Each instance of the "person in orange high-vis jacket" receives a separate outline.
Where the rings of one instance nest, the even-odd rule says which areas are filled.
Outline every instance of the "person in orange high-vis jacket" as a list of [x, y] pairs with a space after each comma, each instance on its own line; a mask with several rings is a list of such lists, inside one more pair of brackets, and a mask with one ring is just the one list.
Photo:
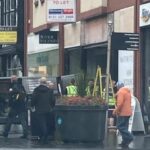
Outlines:
[[113, 112], [114, 115], [117, 115], [117, 128], [121, 134], [122, 138], [122, 140], [121, 144], [118, 144], [122, 147], [128, 147], [128, 146], [133, 140], [133, 136], [128, 130], [129, 123], [129, 119], [132, 114], [131, 101], [131, 94], [130, 90], [126, 87], [124, 87], [124, 83], [122, 82], [117, 82], [116, 87], [117, 85], [118, 92], [116, 93], [116, 97], [117, 101], [115, 110]]

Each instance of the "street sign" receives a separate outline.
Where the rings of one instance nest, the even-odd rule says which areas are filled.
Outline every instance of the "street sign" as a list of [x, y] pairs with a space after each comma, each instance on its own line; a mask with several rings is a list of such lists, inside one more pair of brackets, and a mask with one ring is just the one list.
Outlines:
[[75, 22], [76, 20], [76, 0], [47, 0], [47, 22]]
[[16, 44], [17, 42], [17, 28], [15, 27], [0, 27], [0, 44]]
[[139, 50], [139, 34], [137, 33], [118, 33], [114, 32], [112, 33], [111, 42], [111, 46], [112, 50], [130, 50], [132, 51]]
[[53, 31], [43, 30], [45, 31], [41, 31], [39, 34], [39, 43], [42, 44], [57, 44], [58, 42], [58, 31]]

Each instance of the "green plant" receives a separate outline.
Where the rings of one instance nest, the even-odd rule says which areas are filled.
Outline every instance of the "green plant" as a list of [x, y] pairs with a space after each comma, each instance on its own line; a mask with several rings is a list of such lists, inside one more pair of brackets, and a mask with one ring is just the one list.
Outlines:
[[86, 86], [85, 79], [85, 74], [82, 72], [78, 74], [75, 76], [76, 83], [78, 88], [78, 95], [82, 97], [85, 96], [85, 90]]
[[96, 106], [107, 105], [105, 100], [100, 97], [86, 96], [83, 97], [79, 96], [73, 96], [71, 97], [64, 96], [60, 97], [56, 102], [56, 105], [62, 105], [75, 106], [79, 106], [83, 105], [88, 106]]

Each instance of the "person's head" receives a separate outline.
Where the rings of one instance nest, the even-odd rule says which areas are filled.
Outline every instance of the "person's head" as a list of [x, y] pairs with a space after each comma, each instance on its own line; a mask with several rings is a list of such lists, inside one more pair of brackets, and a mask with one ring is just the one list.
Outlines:
[[115, 87], [116, 83], [116, 81], [112, 80], [112, 86]]
[[51, 81], [47, 81], [47, 84], [50, 89], [54, 88], [54, 83]]
[[118, 81], [116, 84], [117, 89], [119, 89], [123, 87], [124, 87], [124, 83], [122, 81]]
[[88, 86], [93, 87], [94, 85], [94, 80], [93, 79], [89, 80], [88, 85]]
[[47, 85], [47, 81], [46, 77], [41, 77], [40, 80], [40, 85]]
[[17, 82], [17, 76], [16, 75], [12, 75], [11, 78], [11, 83], [13, 83]]
[[70, 82], [72, 85], [75, 85], [75, 79], [73, 77]]

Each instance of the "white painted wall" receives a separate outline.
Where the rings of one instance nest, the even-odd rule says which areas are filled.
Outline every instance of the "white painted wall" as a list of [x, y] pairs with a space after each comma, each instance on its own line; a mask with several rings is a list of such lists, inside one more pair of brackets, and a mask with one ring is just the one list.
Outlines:
[[[124, 82], [126, 86], [130, 88], [132, 92], [134, 89], [134, 82], [133, 84], [134, 78], [134, 53], [133, 51], [119, 50], [118, 61], [118, 79]], [[133, 33], [134, 31], [134, 6], [130, 7], [116, 11], [114, 14], [114, 31], [117, 32], [128, 32]]]

